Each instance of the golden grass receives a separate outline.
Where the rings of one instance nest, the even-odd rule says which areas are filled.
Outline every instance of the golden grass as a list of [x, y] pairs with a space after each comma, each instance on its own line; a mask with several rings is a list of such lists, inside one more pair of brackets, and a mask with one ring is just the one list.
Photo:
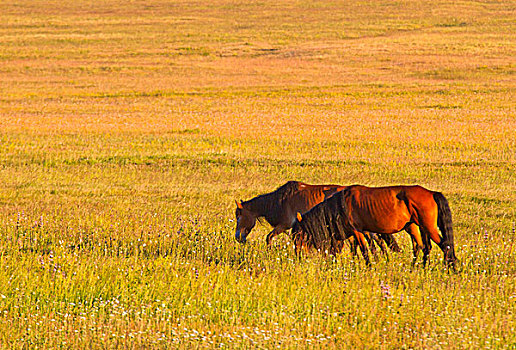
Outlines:
[[[181, 348], [431, 348], [440, 349], [515, 348], [516, 289], [515, 239], [516, 203], [515, 2], [389, 1], [247, 1], [102, 1], [21, 1], [0, 3], [0, 346], [7, 348], [136, 348], [140, 347]], [[412, 268], [408, 237], [396, 235], [405, 251], [377, 261], [371, 270], [345, 252], [335, 260], [314, 258], [297, 261], [285, 236], [270, 250], [265, 249], [263, 236], [269, 227], [257, 227], [249, 244], [243, 247], [234, 242], [233, 201], [270, 191], [291, 179], [315, 183], [418, 184], [445, 193], [453, 210], [460, 274], [449, 274], [441, 268], [441, 255], [434, 246], [429, 269]]]

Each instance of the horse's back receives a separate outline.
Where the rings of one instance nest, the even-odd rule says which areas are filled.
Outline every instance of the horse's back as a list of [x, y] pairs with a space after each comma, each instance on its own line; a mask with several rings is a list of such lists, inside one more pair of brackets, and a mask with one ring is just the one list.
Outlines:
[[433, 199], [434, 192], [418, 185], [405, 185], [376, 187], [370, 187], [359, 185], [354, 185], [349, 187], [352, 194], [359, 202], [362, 201], [374, 202], [378, 205], [383, 203], [386, 207], [393, 206], [398, 206], [402, 203], [408, 207], [416, 206], [422, 209], [428, 209], [428, 206], [436, 205]]
[[330, 197], [339, 191], [346, 188], [345, 186], [335, 185], [331, 184], [327, 185], [312, 185], [303, 183], [299, 183], [298, 191], [291, 196], [287, 201], [288, 210], [285, 214], [290, 216], [296, 214], [297, 212], [304, 213], [308, 211], [321, 202]]
[[417, 198], [421, 197], [424, 198], [428, 197], [428, 198], [432, 197], [434, 192], [427, 189], [419, 185], [402, 185], [392, 186], [374, 187], [370, 187], [362, 185], [351, 185], [346, 189], [356, 196], [364, 196], [375, 197], [380, 198], [390, 196], [400, 198], [404, 196], [408, 198]]
[[382, 233], [393, 233], [402, 230], [408, 222], [412, 221], [418, 211], [427, 209], [427, 204], [432, 197], [433, 192], [426, 189], [420, 186], [400, 186], [370, 187], [359, 185], [354, 185], [346, 189], [348, 210], [352, 213], [356, 225], [370, 231]]
[[292, 211], [304, 213], [311, 209], [311, 208], [324, 200], [324, 196], [321, 188], [315, 185], [310, 185], [301, 183], [298, 190], [288, 201], [288, 205]]

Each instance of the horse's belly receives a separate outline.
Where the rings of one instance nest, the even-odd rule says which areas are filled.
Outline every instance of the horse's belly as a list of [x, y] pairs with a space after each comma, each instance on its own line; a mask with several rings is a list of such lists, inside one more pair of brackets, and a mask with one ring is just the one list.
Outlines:
[[363, 230], [379, 233], [393, 234], [402, 230], [410, 220], [410, 215], [406, 209], [406, 207], [397, 203], [388, 203], [388, 205], [378, 206], [373, 209], [361, 210], [360, 221]]
[[398, 232], [402, 230], [405, 226], [407, 222], [406, 221], [402, 223], [399, 221], [378, 221], [370, 220], [372, 221], [364, 222], [362, 226], [362, 230], [369, 231], [377, 233], [383, 233], [390, 234]]

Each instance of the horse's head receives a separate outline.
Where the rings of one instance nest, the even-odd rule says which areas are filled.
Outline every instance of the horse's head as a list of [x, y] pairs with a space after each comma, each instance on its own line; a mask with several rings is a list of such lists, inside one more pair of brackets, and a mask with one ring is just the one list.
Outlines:
[[254, 227], [256, 223], [257, 217], [254, 213], [247, 209], [243, 206], [242, 202], [236, 201], [237, 207], [235, 211], [235, 215], [237, 224], [235, 233], [235, 237], [237, 241], [241, 243], [245, 243], [247, 236]]

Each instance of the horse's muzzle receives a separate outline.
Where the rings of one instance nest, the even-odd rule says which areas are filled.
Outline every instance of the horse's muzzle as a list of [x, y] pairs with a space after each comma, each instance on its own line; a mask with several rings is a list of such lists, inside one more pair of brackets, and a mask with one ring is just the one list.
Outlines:
[[246, 243], [246, 235], [242, 232], [239, 230], [237, 230], [235, 234], [235, 239], [240, 243]]

